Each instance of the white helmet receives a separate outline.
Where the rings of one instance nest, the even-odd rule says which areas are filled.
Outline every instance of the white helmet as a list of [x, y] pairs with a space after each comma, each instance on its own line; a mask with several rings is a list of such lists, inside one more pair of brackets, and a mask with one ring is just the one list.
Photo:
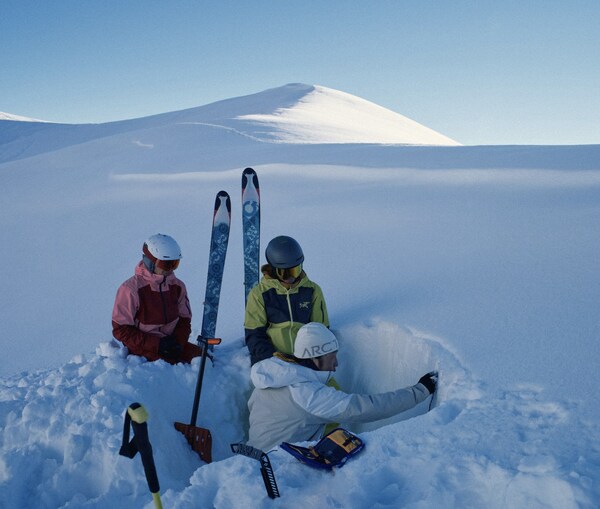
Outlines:
[[156, 268], [168, 271], [174, 271], [179, 265], [179, 261], [182, 257], [180, 248], [177, 242], [170, 236], [162, 234], [155, 234], [147, 239], [143, 246], [143, 262], [150, 272], [155, 272]]
[[297, 334], [294, 347], [294, 356], [298, 358], [305, 359], [319, 357], [330, 353], [335, 352], [339, 349], [339, 343], [335, 336], [323, 323], [311, 322], [301, 327]]
[[181, 250], [177, 242], [170, 236], [162, 234], [155, 234], [147, 239], [144, 245], [144, 251], [147, 249], [153, 257], [159, 260], [177, 260], [182, 259]]

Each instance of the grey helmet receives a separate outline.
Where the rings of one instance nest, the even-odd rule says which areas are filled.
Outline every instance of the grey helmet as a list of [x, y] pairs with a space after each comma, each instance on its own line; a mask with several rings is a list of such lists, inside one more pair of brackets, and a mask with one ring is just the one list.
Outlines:
[[304, 259], [302, 248], [296, 240], [288, 236], [278, 236], [271, 240], [267, 246], [266, 251], [266, 257], [267, 261], [272, 267], [285, 269], [288, 268], [295, 267], [303, 263]]

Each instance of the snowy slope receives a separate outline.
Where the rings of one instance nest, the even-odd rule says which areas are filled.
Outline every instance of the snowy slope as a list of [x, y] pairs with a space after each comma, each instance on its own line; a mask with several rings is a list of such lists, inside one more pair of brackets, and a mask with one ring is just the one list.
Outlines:
[[[214, 131], [208, 135], [231, 144], [231, 137], [260, 142], [282, 142], [295, 144], [316, 143], [376, 143], [420, 145], [459, 145], [452, 140], [403, 116], [352, 95], [324, 87], [299, 84], [291, 84], [247, 96], [222, 101], [204, 106], [137, 119], [101, 124], [83, 124], [79, 125], [26, 122], [15, 122], [19, 120], [32, 120], [8, 114], [0, 114], [0, 162], [6, 162], [56, 150], [124, 133], [128, 141], [141, 147], [162, 147], [155, 141], [171, 137], [174, 129], [179, 128], [187, 131], [200, 129], [197, 143], [201, 143], [205, 132]], [[145, 136], [151, 136], [154, 141], [142, 141]]]
[[[139, 460], [118, 457], [125, 406], [138, 400], [150, 411], [150, 429], [165, 507], [518, 507], [593, 508], [600, 498], [600, 441], [596, 383], [599, 354], [600, 248], [600, 146], [539, 147], [390, 146], [380, 137], [379, 143], [331, 142], [328, 132], [354, 137], [354, 116], [323, 115], [318, 102], [325, 97], [330, 105], [346, 102], [346, 94], [304, 86], [292, 85], [195, 109], [122, 122], [86, 126], [0, 121], [1, 228], [0, 259], [4, 261], [0, 374], [0, 502], [1, 508], [152, 507]], [[333, 327], [342, 341], [338, 379], [347, 390], [366, 392], [384, 391], [413, 383], [428, 369], [440, 368], [443, 383], [436, 407], [426, 414], [428, 402], [408, 415], [354, 428], [368, 444], [363, 454], [334, 474], [311, 471], [280, 450], [270, 453], [282, 498], [274, 502], [266, 497], [257, 462], [230, 454], [229, 443], [245, 439], [249, 372], [248, 354], [243, 347], [243, 282], [238, 195], [242, 168], [253, 165], [259, 174], [264, 205], [262, 243], [279, 234], [295, 235], [305, 249], [307, 273], [324, 288]], [[171, 366], [130, 357], [111, 339], [110, 316], [116, 288], [132, 273], [145, 237], [157, 232], [171, 233], [181, 243], [184, 258], [178, 272], [191, 293], [194, 331], [199, 330], [207, 262], [211, 208], [217, 190], [229, 190], [234, 202], [233, 221], [217, 332], [223, 339], [215, 365], [207, 368], [198, 424], [213, 431], [215, 463], [203, 466], [171, 424], [189, 419], [198, 364]], [[357, 98], [351, 98], [361, 115], [376, 114]]]
[[426, 145], [459, 145], [458, 143], [403, 116], [352, 95], [320, 86], [308, 87], [304, 85], [295, 85], [299, 90], [309, 90], [298, 102], [289, 107], [284, 107], [267, 114], [251, 114], [238, 117], [239, 120], [255, 122], [262, 128], [275, 130], [270, 135], [273, 139], [288, 143], [376, 143]]
[[44, 121], [27, 117], [7, 113], [3, 112], [0, 111], [0, 120], [12, 121], [23, 122], [44, 122]]

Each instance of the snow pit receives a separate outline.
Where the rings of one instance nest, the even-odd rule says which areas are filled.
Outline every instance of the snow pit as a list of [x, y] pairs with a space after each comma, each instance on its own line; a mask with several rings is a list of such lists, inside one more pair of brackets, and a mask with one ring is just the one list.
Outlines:
[[338, 354], [339, 367], [334, 376], [345, 392], [367, 394], [381, 393], [416, 384], [421, 376], [433, 370], [439, 371], [441, 379], [439, 392], [433, 403], [428, 399], [413, 409], [393, 417], [375, 422], [345, 426], [356, 432], [370, 431], [426, 413], [430, 408], [439, 404], [440, 400], [448, 396], [444, 384], [444, 380], [453, 379], [462, 369], [454, 356], [441, 343], [395, 323], [379, 321], [368, 324], [355, 324], [334, 331], [340, 341], [340, 350]]

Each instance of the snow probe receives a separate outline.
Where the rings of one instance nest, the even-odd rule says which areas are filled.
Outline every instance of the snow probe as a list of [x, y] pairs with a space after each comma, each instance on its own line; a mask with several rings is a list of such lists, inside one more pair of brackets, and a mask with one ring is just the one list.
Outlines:
[[175, 428], [183, 434], [191, 446], [194, 451], [198, 453], [202, 460], [209, 464], [212, 460], [212, 436], [208, 429], [197, 427], [196, 422], [205, 367], [208, 354], [208, 347], [220, 344], [222, 340], [218, 338], [210, 339], [198, 336], [198, 344], [202, 349], [201, 363], [198, 375], [192, 412], [191, 420], [189, 425], [179, 422], [174, 423]]
[[[162, 504], [160, 496], [160, 488], [152, 452], [152, 448], [149, 439], [147, 426], [148, 414], [145, 408], [139, 403], [133, 403], [127, 409], [125, 415], [122, 445], [119, 454], [126, 457], [133, 459], [139, 451], [149, 488], [153, 498], [156, 509], [162, 509]], [[134, 436], [130, 441], [130, 424], [134, 431]]]
[[280, 496], [274, 473], [268, 456], [263, 451], [242, 443], [238, 443], [234, 444], [229, 444], [233, 453], [243, 455], [258, 460], [261, 465], [261, 472], [268, 496], [273, 499]]

